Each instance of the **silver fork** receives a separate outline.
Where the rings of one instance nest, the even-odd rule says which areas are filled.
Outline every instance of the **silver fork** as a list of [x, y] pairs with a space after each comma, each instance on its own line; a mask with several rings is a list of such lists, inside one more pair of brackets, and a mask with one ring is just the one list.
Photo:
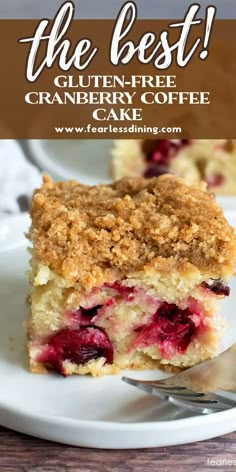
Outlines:
[[186, 408], [198, 413], [205, 414], [226, 410], [236, 407], [236, 343], [217, 357], [199, 364], [180, 373], [163, 380], [153, 380], [149, 381], [134, 379], [127, 377], [121, 377], [125, 382], [171, 403], [177, 406]]

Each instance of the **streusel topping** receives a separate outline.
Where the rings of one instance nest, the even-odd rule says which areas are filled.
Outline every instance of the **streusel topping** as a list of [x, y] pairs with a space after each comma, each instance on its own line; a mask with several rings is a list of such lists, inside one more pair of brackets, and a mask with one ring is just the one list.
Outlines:
[[214, 195], [199, 186], [188, 186], [183, 180], [172, 175], [165, 175], [148, 181], [141, 178], [126, 178], [108, 185], [101, 185], [90, 187], [80, 184], [74, 181], [54, 183], [48, 176], [44, 176], [42, 188], [35, 191], [32, 202], [31, 213], [32, 221], [31, 238], [34, 243], [37, 257], [46, 265], [67, 279], [80, 282], [83, 286], [99, 284], [101, 280], [118, 278], [156, 267], [161, 269], [184, 271], [190, 265], [214, 278], [232, 274], [236, 256], [236, 241], [233, 229], [228, 224], [221, 209], [215, 201]]

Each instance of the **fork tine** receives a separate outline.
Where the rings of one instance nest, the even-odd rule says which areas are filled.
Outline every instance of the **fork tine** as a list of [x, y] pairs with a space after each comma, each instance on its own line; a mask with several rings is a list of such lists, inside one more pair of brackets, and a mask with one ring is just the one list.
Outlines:
[[193, 410], [204, 414], [211, 413], [215, 411], [220, 411], [236, 407], [236, 401], [227, 398], [226, 399], [224, 395], [220, 395], [211, 393], [194, 392], [186, 389], [177, 391], [179, 386], [176, 386], [177, 390], [172, 389], [165, 388], [161, 388], [154, 382], [138, 380], [126, 377], [121, 377], [125, 382], [138, 388], [148, 393], [155, 395], [164, 400], [168, 400], [172, 404]]
[[232, 407], [230, 408], [235, 408], [236, 406], [236, 397], [235, 395], [235, 400], [229, 398], [224, 394], [227, 392], [221, 392], [220, 394], [218, 393], [211, 393], [211, 397], [214, 398], [220, 403], [220, 402], [228, 405]]
[[183, 391], [187, 390], [187, 387], [181, 386], [173, 386], [164, 384], [160, 384], [157, 382], [150, 382], [149, 385], [157, 388], [164, 389], [168, 389], [170, 391]]
[[133, 379], [128, 377], [123, 376], [122, 379], [128, 383], [132, 383], [130, 382], [132, 381], [144, 384], [151, 387], [166, 388], [168, 388], [168, 390], [180, 390], [178, 391], [186, 390], [186, 388], [187, 387], [178, 385], [178, 386], [170, 386], [163, 383], [159, 383], [163, 381], [154, 381], [156, 380], [149, 381], [137, 379]]
[[205, 394], [201, 392], [195, 392], [188, 390], [187, 389], [183, 391], [183, 390], [164, 388], [159, 388], [159, 386], [154, 386], [151, 388], [156, 388], [164, 393], [166, 393], [170, 395], [180, 396], [187, 399], [196, 398], [201, 398], [205, 396]]
[[153, 388], [150, 384], [145, 382], [139, 381], [138, 380], [126, 377], [122, 377], [122, 380], [127, 383], [131, 385], [141, 389], [149, 393], [151, 393], [153, 392]]
[[138, 388], [148, 393], [158, 396], [163, 399], [169, 399], [166, 397], [173, 395], [174, 393], [168, 391], [163, 389], [160, 389], [151, 383], [150, 382], [140, 381], [139, 380], [126, 377], [122, 377], [122, 380], [129, 384]]
[[[140, 386], [142, 383], [142, 385], [150, 388], [150, 389], [154, 389], [156, 388], [161, 391], [168, 394], [183, 395], [185, 395], [191, 397], [200, 397], [204, 396], [204, 393], [198, 392], [197, 393], [187, 389], [186, 387], [177, 385], [178, 386], [175, 386], [159, 385], [158, 381], [147, 381], [129, 378], [127, 377], [122, 377], [122, 381], [123, 380], [128, 383], [135, 386]], [[148, 391], [147, 388], [146, 391]]]
[[170, 389], [166, 387], [167, 388], [159, 388], [159, 384], [158, 386], [154, 383], [147, 382], [125, 377], [122, 377], [122, 380], [147, 392], [155, 394], [156, 389], [158, 391], [164, 395], [170, 395], [168, 396], [174, 395], [180, 397], [184, 399], [191, 399], [204, 397], [204, 393], [196, 393], [192, 391], [188, 391], [187, 389], [181, 390], [183, 389], [178, 389], [178, 385], [175, 391], [174, 387]]
[[174, 396], [167, 396], [166, 399], [167, 400], [172, 404], [176, 406], [191, 410], [192, 411], [197, 412], [202, 414], [206, 414], [227, 410], [233, 408], [229, 406], [222, 403], [207, 402], [187, 401]]
[[154, 395], [165, 401], [168, 401], [175, 406], [189, 409], [192, 411], [204, 414], [212, 413], [214, 411], [213, 410], [206, 407], [206, 405], [199, 405], [191, 403], [174, 396], [166, 394], [166, 393], [150, 386], [151, 385], [147, 384], [140, 383], [132, 379], [125, 377], [124, 376], [123, 380], [129, 384], [134, 386], [146, 392]]
[[173, 395], [176, 397], [182, 398], [188, 400], [188, 399], [192, 401], [203, 402], [217, 403], [218, 402], [222, 404], [230, 406], [232, 408], [236, 407], [236, 396], [235, 395], [235, 400], [228, 398], [222, 391], [220, 395], [215, 393], [209, 392], [197, 392], [190, 390], [187, 389], [183, 390], [178, 390], [178, 385], [176, 391], [173, 386], [172, 388], [162, 386], [161, 389], [158, 384], [158, 386], [153, 385], [153, 389], [157, 388], [159, 390], [169, 395]]

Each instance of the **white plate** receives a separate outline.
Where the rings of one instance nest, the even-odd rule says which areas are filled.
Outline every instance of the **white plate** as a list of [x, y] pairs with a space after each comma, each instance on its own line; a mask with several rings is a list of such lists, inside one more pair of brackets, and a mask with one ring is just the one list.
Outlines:
[[28, 143], [30, 151], [34, 160], [42, 170], [47, 171], [54, 179], [74, 179], [89, 185], [95, 185], [102, 182], [107, 183], [112, 180], [111, 173], [111, 157], [110, 152], [112, 145], [112, 140], [30, 140]]
[[[87, 377], [70, 377], [65, 379], [56, 375], [33, 375], [27, 369], [27, 355], [25, 349], [26, 339], [22, 325], [27, 315], [27, 308], [25, 302], [28, 289], [25, 273], [27, 266], [26, 242], [22, 233], [27, 230], [29, 222], [25, 216], [7, 218], [0, 223], [0, 375], [1, 382], [0, 397], [0, 424], [6, 427], [43, 438], [73, 445], [101, 448], [141, 448], [163, 446], [199, 441], [228, 433], [236, 429], [236, 409], [207, 416], [193, 416], [183, 410], [179, 410], [122, 382], [119, 376], [109, 376], [98, 379]], [[223, 342], [225, 347], [236, 341], [236, 319], [235, 314], [236, 292], [236, 283], [232, 282], [232, 296], [224, 304], [224, 312], [232, 326]], [[148, 378], [161, 378], [165, 376], [161, 371], [143, 373], [127, 372], [132, 375]], [[236, 227], [236, 213], [230, 213], [230, 220]]]

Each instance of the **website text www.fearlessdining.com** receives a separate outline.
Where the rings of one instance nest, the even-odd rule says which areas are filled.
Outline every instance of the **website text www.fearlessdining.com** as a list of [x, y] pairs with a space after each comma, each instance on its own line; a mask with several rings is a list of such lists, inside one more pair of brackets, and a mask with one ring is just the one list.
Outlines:
[[120, 127], [114, 126], [110, 124], [107, 126], [99, 126], [97, 127], [90, 124], [84, 127], [54, 127], [57, 134], [64, 133], [70, 134], [77, 133], [77, 134], [84, 133], [96, 133], [100, 134], [107, 133], [127, 134], [140, 133], [151, 134], [155, 135], [163, 133], [168, 133], [166, 134], [174, 133], [179, 134], [183, 131], [181, 127], [163, 127], [139, 126], [135, 125]]

